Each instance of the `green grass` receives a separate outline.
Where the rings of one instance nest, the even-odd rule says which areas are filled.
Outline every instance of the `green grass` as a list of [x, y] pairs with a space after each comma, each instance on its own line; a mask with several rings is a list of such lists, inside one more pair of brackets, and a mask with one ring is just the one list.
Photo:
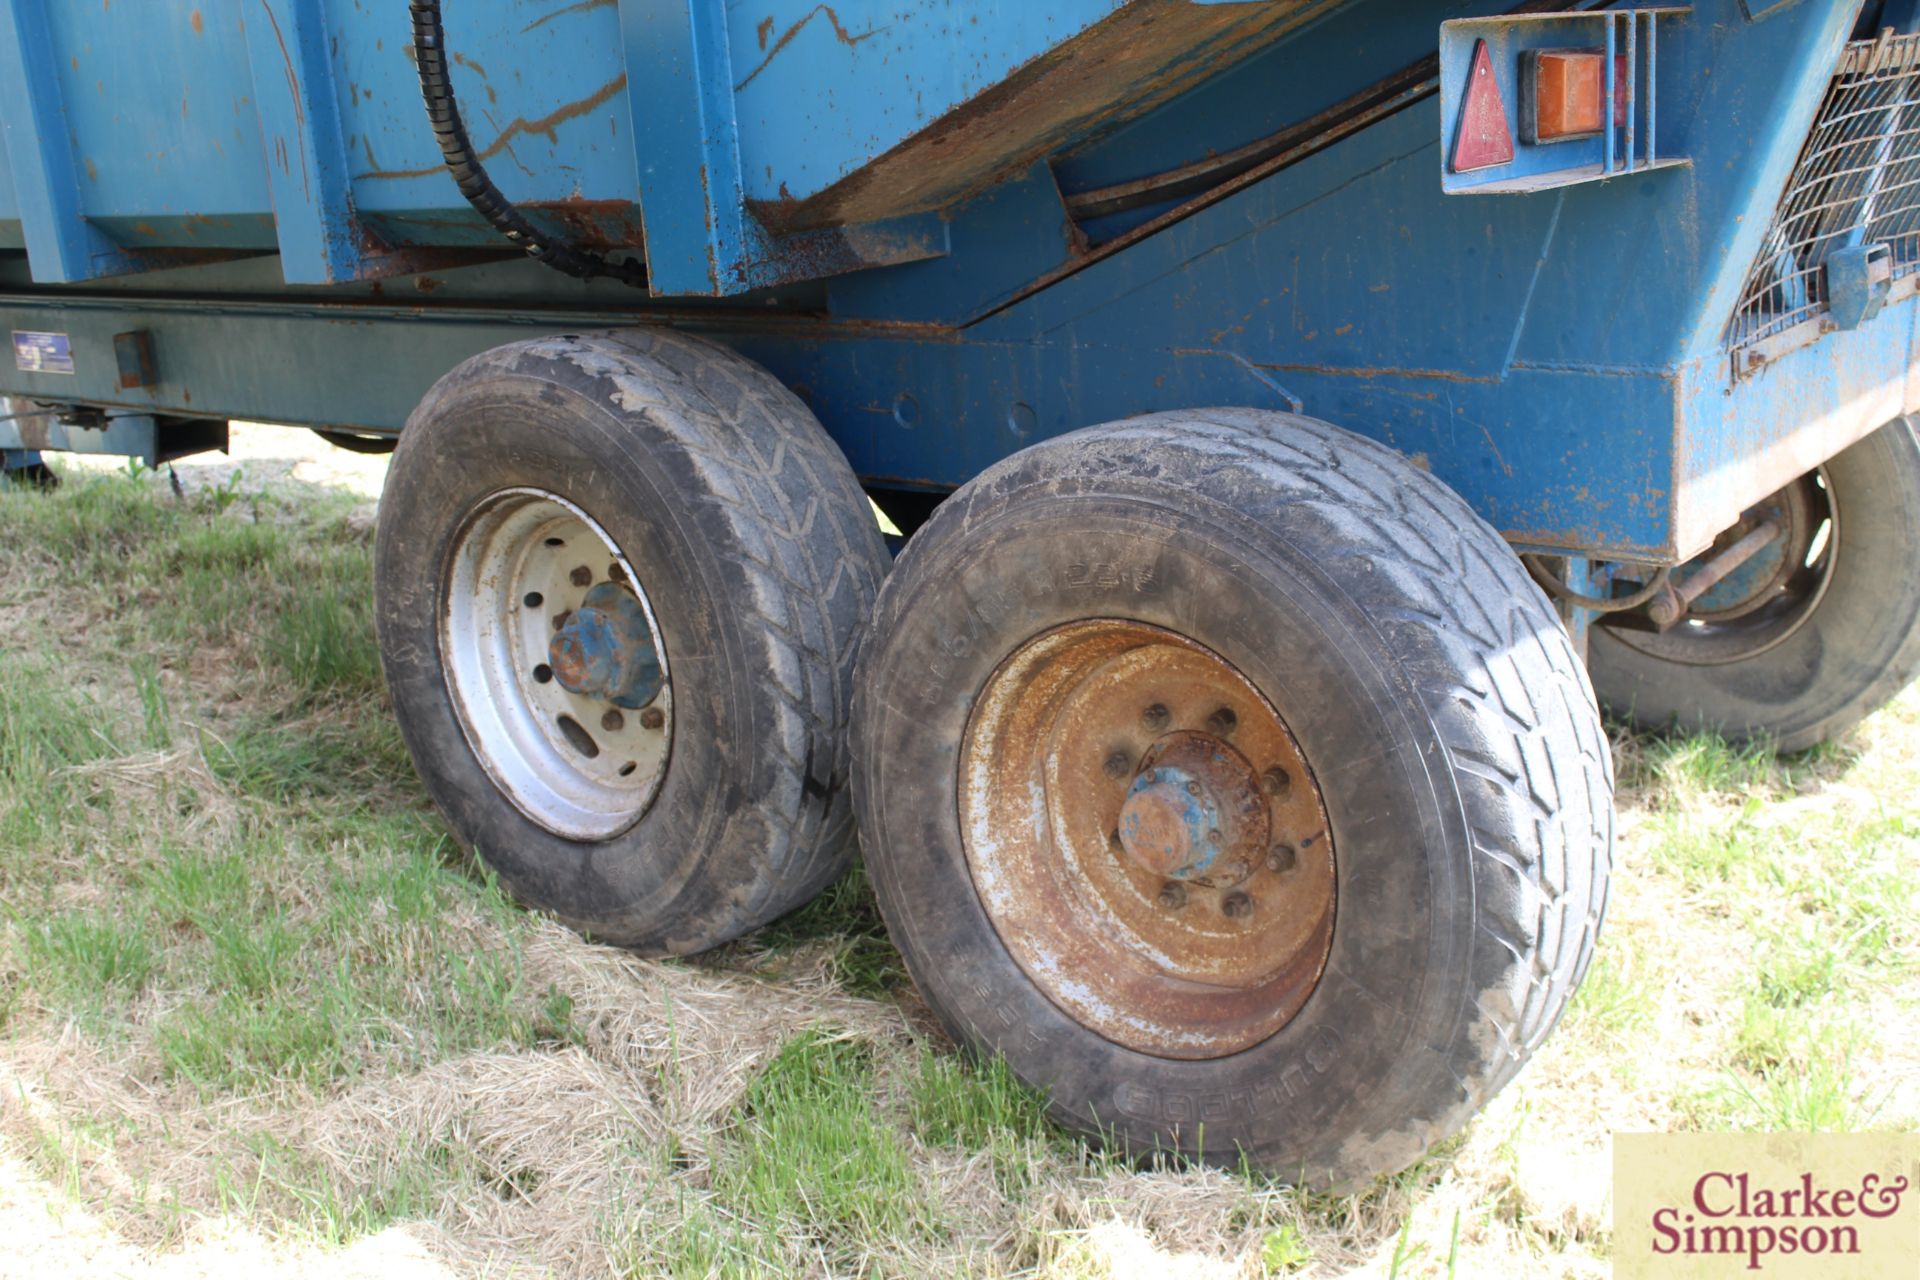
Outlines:
[[872, 1048], [858, 1041], [808, 1031], [788, 1042], [753, 1082], [740, 1108], [736, 1140], [716, 1164], [713, 1179], [715, 1194], [748, 1221], [764, 1224], [776, 1233], [798, 1232], [830, 1256], [857, 1259], [862, 1246], [929, 1232], [934, 1227], [934, 1208], [898, 1131], [883, 1120], [872, 1104], [877, 1080]]
[[[59, 567], [59, 615], [90, 620], [71, 637], [33, 638], [0, 655], [0, 902], [6, 903], [4, 952], [23, 979], [7, 1004], [15, 1021], [27, 1007], [99, 1027], [151, 1009], [119, 1034], [149, 1042], [162, 1080], [184, 1080], [208, 1096], [310, 1088], [488, 1046], [524, 1046], [555, 1030], [552, 999], [522, 975], [519, 920], [492, 886], [464, 875], [440, 824], [428, 814], [382, 696], [370, 619], [371, 575], [366, 539], [342, 533], [339, 503], [217, 491], [180, 501], [121, 475], [70, 480], [57, 494], [0, 492], [0, 519], [10, 531], [0, 570], [7, 595], [30, 589]], [[211, 689], [182, 683], [207, 647], [219, 654]], [[84, 884], [86, 905], [66, 905]]]

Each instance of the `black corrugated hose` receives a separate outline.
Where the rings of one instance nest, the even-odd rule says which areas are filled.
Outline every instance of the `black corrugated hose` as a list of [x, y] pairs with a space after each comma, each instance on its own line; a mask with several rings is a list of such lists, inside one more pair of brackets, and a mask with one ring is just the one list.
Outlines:
[[506, 199], [489, 177], [467, 134], [452, 90], [439, 0], [411, 0], [410, 7], [417, 69], [427, 113], [446, 164], [463, 196], [490, 224], [537, 261], [582, 280], [606, 276], [637, 287], [646, 287], [646, 274], [643, 264], [613, 261], [600, 254], [543, 233]]

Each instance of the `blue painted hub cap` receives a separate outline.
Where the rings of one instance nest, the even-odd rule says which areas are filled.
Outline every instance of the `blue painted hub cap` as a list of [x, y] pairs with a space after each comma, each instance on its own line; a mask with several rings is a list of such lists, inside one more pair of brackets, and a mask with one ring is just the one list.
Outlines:
[[1138, 865], [1169, 878], [1184, 879], [1205, 876], [1223, 852], [1222, 817], [1218, 802], [1198, 777], [1178, 767], [1163, 766], [1143, 771], [1134, 779], [1122, 808], [1118, 831], [1122, 847]]
[[664, 679], [645, 614], [638, 600], [620, 584], [609, 582], [594, 586], [549, 643], [549, 662], [557, 682], [571, 693], [612, 702], [617, 706], [636, 709], [648, 705], [660, 691]]

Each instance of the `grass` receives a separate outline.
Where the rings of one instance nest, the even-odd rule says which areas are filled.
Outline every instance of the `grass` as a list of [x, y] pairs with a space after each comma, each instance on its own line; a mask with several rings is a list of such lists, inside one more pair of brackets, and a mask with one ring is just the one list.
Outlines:
[[1912, 1127], [1920, 1118], [1920, 998], [1920, 695], [1913, 691], [1842, 742], [1791, 759], [1709, 738], [1617, 740], [1623, 825], [1611, 916], [1587, 979], [1553, 1040], [1471, 1128], [1413, 1168], [1355, 1197], [1300, 1195], [1250, 1172], [1127, 1168], [1064, 1137], [1004, 1065], [956, 1055], [919, 1004], [859, 869], [800, 911], [700, 962], [649, 962], [590, 945], [515, 907], [454, 847], [420, 790], [382, 694], [372, 630], [367, 513], [341, 491], [188, 472], [183, 499], [153, 475], [76, 475], [56, 494], [0, 491], [0, 868], [0, 1149], [140, 1246], [188, 1250], [232, 1225], [280, 1251], [375, 1247], [399, 1226], [455, 1273], [669, 1276], [905, 1275], [1590, 1275], [1606, 1266], [1608, 1133], [1625, 1130]]

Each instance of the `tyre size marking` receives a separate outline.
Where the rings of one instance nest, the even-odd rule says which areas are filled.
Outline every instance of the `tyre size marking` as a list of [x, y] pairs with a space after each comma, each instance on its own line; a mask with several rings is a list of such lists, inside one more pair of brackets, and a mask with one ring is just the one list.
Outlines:
[[1156, 571], [1153, 565], [1129, 565], [1105, 561], [1069, 564], [1065, 570], [1064, 585], [1071, 590], [1111, 590], [1127, 588], [1136, 593], [1143, 593], [1153, 589], [1156, 584]]

